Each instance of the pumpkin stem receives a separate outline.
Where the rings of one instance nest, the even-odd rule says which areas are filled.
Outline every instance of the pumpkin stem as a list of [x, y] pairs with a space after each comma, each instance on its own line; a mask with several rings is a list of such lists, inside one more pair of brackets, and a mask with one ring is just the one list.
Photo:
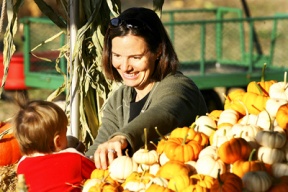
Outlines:
[[247, 125], [248, 124], [249, 114], [248, 110], [245, 104], [240, 100], [237, 101], [242, 105], [245, 110], [245, 116], [247, 117], [246, 120], [245, 125]]
[[13, 133], [12, 132], [12, 127], [9, 127], [9, 128], [0, 133], [0, 141], [2, 138], [3, 137], [7, 134]]
[[207, 125], [205, 124], [206, 127], [211, 129], [215, 131], [218, 129], [213, 127], [209, 125]]
[[250, 154], [249, 157], [248, 161], [250, 161], [248, 162], [252, 161], [253, 156], [256, 150], [257, 149], [253, 149]]
[[262, 70], [261, 78], [261, 82], [264, 82], [265, 80], [265, 75], [266, 65], [268, 64], [264, 63]]
[[147, 130], [148, 129], [144, 128], [144, 150], [147, 151], [148, 151], [147, 142]]
[[186, 143], [187, 138], [189, 135], [189, 133], [187, 133], [183, 139], [182, 144], [183, 145], [187, 144]]
[[157, 127], [155, 127], [155, 130], [157, 134], [161, 137], [161, 139], [167, 140], [167, 137], [166, 137], [160, 133]]
[[268, 111], [264, 108], [264, 109], [268, 116], [269, 120], [269, 130], [273, 132], [274, 130], [274, 126], [272, 126], [272, 120], [270, 115]]
[[222, 189], [222, 185], [225, 183], [221, 180], [220, 174], [221, 170], [219, 169], [218, 168], [217, 179], [218, 180], [220, 187], [220, 189]]
[[156, 148], [157, 148], [157, 145], [152, 141], [150, 141], [151, 144]]
[[257, 87], [258, 91], [259, 91], [259, 95], [263, 95], [263, 92], [260, 86], [257, 82], [254, 82], [256, 87]]
[[196, 123], [194, 121], [190, 126], [191, 129], [194, 129], [196, 125]]
[[288, 86], [287, 81], [287, 72], [285, 70], [284, 75], [284, 90], [286, 90]]
[[257, 110], [257, 111], [261, 112], [261, 110], [259, 109], [254, 105], [251, 106]]
[[125, 155], [128, 157], [129, 157], [128, 150], [127, 148], [125, 151]]

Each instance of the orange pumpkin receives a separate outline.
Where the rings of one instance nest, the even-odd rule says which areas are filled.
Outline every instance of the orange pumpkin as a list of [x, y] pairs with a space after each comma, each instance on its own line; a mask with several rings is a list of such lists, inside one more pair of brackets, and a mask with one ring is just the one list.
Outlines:
[[279, 107], [277, 112], [276, 115], [276, 120], [279, 126], [284, 129], [287, 130], [288, 130], [288, 103], [285, 104]]
[[210, 192], [242, 192], [243, 186], [241, 178], [235, 174], [230, 172], [228, 172], [222, 173], [220, 176], [220, 172], [219, 170], [218, 176], [214, 183], [213, 184], [210, 189]]
[[234, 89], [236, 90], [231, 91], [227, 96], [224, 103], [224, 109], [232, 109], [238, 112], [239, 114], [244, 115], [245, 115], [245, 110], [241, 103], [239, 102], [242, 98], [245, 93], [246, 92], [242, 89]]
[[203, 174], [195, 174], [191, 176], [190, 177], [191, 181], [192, 179], [192, 184], [198, 185], [205, 188], [209, 189], [211, 188], [213, 183], [214, 183], [215, 178], [214, 178], [211, 176]]
[[242, 159], [244, 160], [248, 159], [252, 149], [251, 145], [244, 139], [242, 138], [233, 138], [223, 143], [218, 149], [218, 154], [220, 158], [224, 163], [228, 164], [232, 164], [238, 160]]
[[154, 184], [154, 183], [150, 185], [146, 190], [146, 192], [156, 192], [154, 191], [161, 192], [172, 192], [174, 191], [166, 187], [158, 185], [159, 184]]
[[262, 161], [257, 160], [253, 160], [253, 156], [256, 150], [254, 149], [253, 149], [249, 157], [248, 161], [240, 159], [241, 160], [237, 160], [234, 164], [233, 162], [232, 171], [232, 172], [241, 178], [245, 175], [244, 174], [250, 171], [267, 171], [265, 165]]
[[214, 110], [212, 111], [206, 115], [209, 115], [207, 116], [213, 119], [216, 123], [216, 125], [218, 120], [220, 116], [220, 114], [221, 114], [223, 110]]
[[157, 177], [162, 177], [168, 180], [170, 180], [173, 176], [180, 175], [185, 174], [183, 175], [188, 175], [189, 171], [189, 167], [182, 162], [178, 161], [171, 161], [171, 160], [165, 163], [165, 164], [161, 166], [156, 174]]
[[288, 190], [288, 175], [284, 175], [286, 176], [283, 176], [279, 178], [275, 179], [272, 185], [272, 187], [266, 192], [287, 192]]
[[260, 95], [255, 93], [247, 92], [243, 95], [242, 100], [242, 101], [247, 108], [248, 112], [252, 114], [258, 115], [259, 113], [265, 109], [267, 100], [270, 98], [267, 96]]
[[185, 137], [186, 138], [169, 138], [165, 145], [164, 152], [168, 158], [168, 159], [173, 160], [179, 161], [185, 163], [183, 162], [193, 161], [197, 159], [199, 154], [202, 149], [202, 146], [197, 142], [193, 140], [189, 140]]
[[[0, 166], [5, 166], [13, 164], [17, 162], [22, 157], [19, 145], [16, 139], [13, 134], [14, 133], [10, 133], [6, 134], [3, 134], [5, 135], [1, 138], [0, 139]], [[9, 129], [10, 127], [11, 129], [11, 124], [9, 123], [5, 123], [0, 129], [0, 133]]]
[[247, 86], [247, 92], [255, 93], [258, 94], [262, 95], [269, 96], [269, 90], [271, 85], [277, 82], [276, 80], [270, 80], [266, 81], [265, 78], [266, 62], [263, 66], [262, 71], [261, 78], [259, 82], [254, 81], [250, 82]]
[[182, 192], [209, 192], [210, 190], [209, 189], [196, 184], [194, 185], [190, 185], [181, 191]]
[[182, 138], [187, 137], [188, 140], [193, 140], [198, 142], [203, 147], [208, 145], [209, 143], [209, 136], [201, 132], [198, 132], [194, 130], [195, 125], [195, 121], [190, 127], [185, 127], [181, 128], [179, 127], [175, 129], [171, 132], [170, 138]]

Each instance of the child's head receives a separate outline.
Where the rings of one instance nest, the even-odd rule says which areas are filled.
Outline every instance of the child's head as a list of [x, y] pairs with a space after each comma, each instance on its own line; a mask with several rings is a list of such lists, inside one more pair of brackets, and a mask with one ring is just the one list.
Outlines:
[[67, 147], [67, 140], [66, 135], [68, 120], [66, 115], [64, 111], [57, 105], [52, 102], [45, 101], [41, 100], [37, 100], [28, 102], [22, 102], [19, 99], [18, 104], [20, 109], [14, 118], [13, 124], [15, 136], [19, 143], [21, 150], [23, 154], [28, 155], [35, 153], [50, 153], [61, 150]]

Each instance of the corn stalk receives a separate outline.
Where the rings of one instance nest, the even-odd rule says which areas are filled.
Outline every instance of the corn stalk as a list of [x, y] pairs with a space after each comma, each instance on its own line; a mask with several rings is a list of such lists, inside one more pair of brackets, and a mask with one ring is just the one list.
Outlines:
[[[100, 108], [103, 102], [108, 98], [109, 94], [113, 88], [113, 84], [107, 80], [102, 72], [101, 63], [101, 55], [103, 47], [103, 40], [110, 18], [118, 15], [121, 11], [121, 4], [120, 0], [88, 0], [80, 1], [78, 9], [79, 23], [76, 44], [75, 42], [74, 52], [70, 53], [70, 48], [69, 39], [67, 44], [59, 48], [60, 52], [59, 58], [56, 61], [55, 67], [58, 72], [63, 75], [65, 80], [63, 84], [48, 97], [47, 100], [52, 100], [62, 92], [66, 90], [66, 106], [70, 105], [70, 101], [71, 95], [70, 90], [72, 74], [65, 74], [59, 69], [58, 65], [60, 57], [65, 57], [67, 60], [67, 71], [71, 71], [70, 66], [73, 71], [77, 71], [78, 79], [77, 85], [80, 99], [79, 103], [80, 125], [79, 138], [89, 146], [97, 134], [100, 123]], [[0, 91], [1, 95], [8, 72], [10, 60], [15, 50], [15, 46], [13, 40], [15, 34], [17, 30], [17, 14], [20, 6], [25, 0], [16, 0], [15, 4], [12, 4], [12, 0], [6, 0], [8, 5], [13, 6], [13, 14], [8, 19], [8, 24], [5, 35], [3, 58], [4, 56], [4, 75]], [[43, 0], [34, 0], [40, 10], [58, 26], [60, 30], [66, 34], [68, 40], [70, 35], [69, 30], [69, 12], [68, 8], [69, 0], [57, 0], [58, 5], [61, 6], [62, 12], [58, 14]], [[153, 8], [160, 17], [164, 0], [153, 0]], [[79, 67], [75, 68], [70, 65], [76, 58], [79, 62]], [[66, 107], [66, 112], [69, 118], [70, 113], [69, 108]], [[49, 41], [53, 41], [53, 36], [57, 37], [57, 34], [52, 36]]]

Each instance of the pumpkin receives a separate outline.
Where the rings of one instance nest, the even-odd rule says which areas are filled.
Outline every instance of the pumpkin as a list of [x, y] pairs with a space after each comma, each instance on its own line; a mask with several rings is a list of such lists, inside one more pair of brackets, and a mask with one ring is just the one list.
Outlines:
[[214, 120], [217, 125], [217, 123], [218, 122], [221, 112], [222, 114], [223, 110], [217, 110], [216, 109], [212, 110], [209, 114], [208, 112], [207, 116]]
[[103, 179], [109, 176], [109, 172], [106, 168], [106, 170], [102, 169], [94, 169], [91, 174], [90, 178], [93, 179]]
[[286, 175], [287, 177], [288, 175], [288, 164], [286, 163], [273, 163], [271, 166], [272, 171], [272, 175], [277, 178], [279, 178]]
[[197, 159], [200, 152], [202, 150], [202, 146], [197, 142], [193, 140], [187, 140], [187, 136], [184, 138], [169, 138], [169, 139], [166, 143], [164, 150], [164, 152], [168, 158], [168, 159], [173, 160], [182, 161], [180, 162], [185, 162]]
[[285, 152], [280, 149], [273, 148], [261, 146], [258, 150], [257, 156], [259, 160], [263, 161], [263, 162], [271, 165], [272, 164], [282, 162], [285, 158]]
[[241, 138], [233, 138], [228, 141], [224, 142], [219, 148], [218, 150], [218, 154], [220, 158], [223, 162], [227, 164], [231, 164], [238, 160], [242, 159], [244, 160], [248, 159], [250, 154], [252, 150], [252, 148], [248, 142], [245, 139]]
[[2, 122], [1, 124], [2, 126], [0, 129], [0, 166], [5, 166], [13, 164], [19, 161], [22, 156], [19, 145], [11, 130], [11, 124], [9, 123], [5, 123], [4, 126]]
[[288, 103], [288, 101], [283, 99], [279, 99], [271, 98], [271, 97], [267, 100], [266, 105], [266, 109], [269, 113], [272, 118], [276, 118], [276, 115], [279, 108], [281, 106], [284, 104]]
[[279, 107], [277, 112], [276, 115], [276, 120], [279, 126], [284, 129], [288, 129], [288, 103], [285, 104]]
[[227, 172], [220, 174], [220, 170], [219, 170], [217, 178], [212, 185], [210, 189], [210, 192], [242, 192], [243, 187], [242, 180], [239, 176], [233, 173], [229, 172]]
[[249, 113], [257, 115], [262, 111], [265, 109], [266, 103], [269, 98], [268, 96], [265, 96], [254, 93], [248, 92], [247, 92], [243, 95], [242, 100], [243, 104], [244, 103], [247, 108]]
[[156, 163], [157, 161], [158, 163], [158, 158], [159, 158], [158, 154], [156, 150], [148, 150], [147, 143], [147, 130], [148, 129], [144, 128], [144, 139], [145, 137], [144, 149], [140, 149], [135, 152], [132, 157], [135, 162], [139, 164], [151, 165]]
[[168, 140], [168, 137], [161, 134], [156, 126], [155, 129], [156, 133], [160, 136], [161, 140], [157, 143], [156, 150], [158, 154], [162, 154], [163, 151], [167, 140]]
[[241, 104], [239, 102], [242, 98], [245, 92], [243, 89], [235, 89], [230, 92], [229, 93], [225, 98], [224, 107], [225, 111], [227, 109], [231, 109], [237, 111], [239, 114], [244, 115], [245, 115], [245, 110]]
[[261, 146], [273, 148], [281, 148], [285, 145], [286, 141], [287, 140], [286, 135], [284, 131], [282, 132], [274, 131], [273, 127], [271, 131], [267, 131], [263, 130], [264, 131], [259, 131], [256, 136], [256, 140], [258, 144], [262, 145]]
[[165, 163], [165, 164], [161, 166], [156, 175], [156, 177], [160, 177], [164, 178], [168, 180], [170, 180], [173, 176], [180, 175], [185, 174], [183, 175], [188, 175], [189, 171], [189, 167], [182, 162], [173, 160], [171, 160]]
[[195, 174], [191, 176], [190, 177], [191, 181], [192, 179], [192, 185], [198, 185], [205, 188], [210, 189], [214, 182], [215, 178], [212, 177], [208, 175], [202, 174], [201, 174], [197, 173], [199, 174]]
[[119, 185], [110, 184], [109, 182], [101, 182], [99, 183], [95, 183], [97, 184], [93, 186], [87, 191], [90, 192], [104, 192], [102, 191], [109, 192], [118, 192], [123, 191], [123, 188]]
[[146, 190], [146, 192], [172, 192], [174, 191], [166, 187], [158, 185], [159, 184], [154, 184], [154, 183], [150, 185]]
[[210, 190], [209, 189], [196, 184], [192, 185], [190, 185], [181, 191], [182, 192], [209, 192]]
[[198, 174], [208, 175], [214, 178], [217, 178], [218, 170], [222, 173], [226, 172], [226, 166], [224, 162], [217, 156], [203, 155], [205, 156], [201, 156], [196, 162], [195, 168], [196, 168]]
[[195, 122], [195, 125], [194, 130], [197, 130], [195, 131], [199, 132], [203, 133], [209, 137], [212, 134], [216, 131], [216, 126], [217, 128], [215, 121], [211, 118], [209, 116], [203, 115], [199, 117], [198, 117]]
[[269, 96], [269, 92], [270, 88], [273, 84], [277, 82], [276, 80], [270, 80], [266, 81], [265, 78], [266, 62], [263, 66], [262, 71], [261, 78], [259, 82], [254, 81], [250, 82], [247, 86], [247, 92], [249, 92], [263, 95], [268, 96]]
[[232, 170], [232, 172], [241, 178], [245, 175], [244, 174], [250, 171], [267, 171], [265, 165], [262, 161], [257, 160], [253, 160], [253, 156], [257, 150], [253, 149], [250, 155], [248, 160], [237, 160], [237, 161], [233, 163]]
[[269, 91], [269, 96], [272, 98], [278, 99], [282, 99], [288, 101], [288, 97], [287, 80], [287, 72], [284, 72], [284, 80], [283, 82], [279, 82], [275, 83], [274, 84], [270, 86]]
[[220, 115], [219, 119], [217, 123], [218, 129], [221, 125], [222, 124], [228, 124], [226, 123], [233, 125], [239, 120], [240, 116], [238, 112], [232, 109], [227, 109], [223, 111]]
[[119, 182], [123, 183], [125, 180], [132, 172], [137, 171], [138, 165], [133, 159], [134, 158], [129, 157], [128, 152], [126, 149], [126, 155], [122, 156], [118, 156], [117, 158], [113, 160], [109, 167], [110, 177], [115, 180]]
[[242, 176], [243, 187], [249, 191], [257, 192], [261, 192], [266, 191], [271, 187], [272, 183], [272, 178], [267, 172], [263, 171], [251, 171], [253, 172], [249, 172], [245, 173], [243, 177]]
[[172, 131], [169, 138], [187, 138], [187, 140], [193, 140], [197, 141], [200, 145], [204, 147], [205, 146], [209, 144], [209, 137], [205, 134], [201, 132], [198, 132], [194, 130], [196, 124], [194, 121], [190, 127], [177, 128]]
[[189, 177], [188, 175], [177, 175], [173, 177], [169, 180], [168, 184], [168, 188], [174, 191], [181, 191], [185, 188], [189, 186], [192, 182]]
[[232, 138], [231, 134], [228, 133], [231, 131], [232, 127], [232, 125], [228, 124], [230, 125], [224, 126], [223, 126], [217, 129], [214, 134], [210, 136], [209, 141], [210, 139], [210, 145], [218, 147], [224, 143], [225, 142], [231, 139]]
[[274, 180], [274, 181], [272, 185], [272, 187], [270, 187], [270, 189], [266, 192], [287, 192], [288, 190], [288, 175], [286, 175], [279, 178], [275, 179]]

